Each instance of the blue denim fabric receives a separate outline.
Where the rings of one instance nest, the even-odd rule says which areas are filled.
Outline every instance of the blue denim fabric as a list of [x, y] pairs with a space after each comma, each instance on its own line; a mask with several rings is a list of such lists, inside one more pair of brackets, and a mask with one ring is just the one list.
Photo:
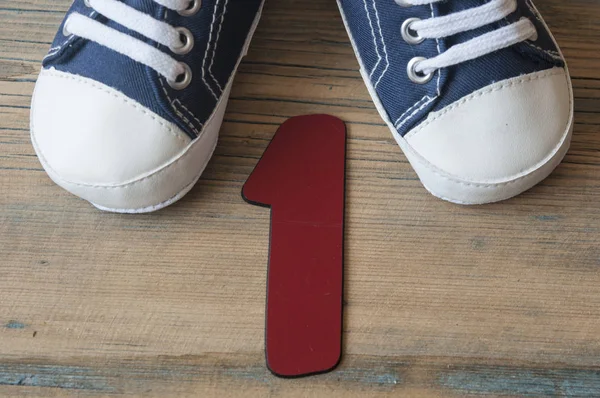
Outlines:
[[105, 47], [81, 38], [64, 36], [61, 25], [50, 50], [43, 62], [43, 68], [52, 68], [90, 78], [118, 90], [162, 117], [176, 124], [192, 138], [197, 137], [206, 121], [212, 113], [233, 72], [251, 27], [263, 0], [202, 0], [202, 9], [195, 15], [187, 17], [166, 9], [151, 0], [122, 0], [127, 4], [158, 19], [163, 20], [175, 27], [182, 26], [187, 28], [193, 33], [195, 42], [194, 49], [186, 55], [175, 55], [168, 49], [109, 20], [86, 7], [83, 0], [75, 0], [66, 16], [75, 11], [89, 16], [107, 25], [160, 48], [164, 52], [189, 65], [193, 72], [193, 82], [184, 90], [174, 90], [153, 70]]
[[[556, 47], [540, 16], [534, 13], [530, 0], [518, 0], [518, 9], [506, 19], [469, 32], [462, 33], [440, 40], [427, 40], [417, 45], [409, 45], [401, 38], [400, 27], [405, 20], [412, 17], [423, 19], [440, 16], [485, 4], [490, 0], [450, 0], [422, 6], [403, 7], [396, 4], [394, 0], [338, 0], [365, 69], [389, 117], [402, 137], [426, 117], [429, 112], [437, 111], [473, 92], [496, 82], [529, 73], [565, 65]], [[540, 37], [534, 42], [528, 41], [455, 66], [438, 71], [429, 83], [422, 85], [410, 82], [406, 70], [407, 64], [413, 57], [420, 56], [432, 58], [452, 46], [516, 21], [527, 16], [534, 24]]]

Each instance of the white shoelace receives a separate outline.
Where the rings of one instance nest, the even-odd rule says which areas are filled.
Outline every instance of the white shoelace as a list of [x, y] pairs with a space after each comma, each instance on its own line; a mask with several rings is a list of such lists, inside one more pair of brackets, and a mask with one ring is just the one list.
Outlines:
[[[426, 39], [439, 39], [459, 33], [472, 30], [503, 19], [514, 12], [518, 6], [516, 0], [492, 0], [484, 5], [443, 16], [430, 18], [426, 20], [410, 19], [403, 26], [402, 32], [405, 39], [411, 44], [417, 44]], [[481, 35], [465, 42], [453, 46], [439, 55], [428, 59], [421, 59], [412, 64], [413, 71], [423, 75], [430, 75], [439, 69], [459, 64], [530, 39], [537, 40], [537, 32], [532, 22], [528, 18], [523, 18], [518, 21], [490, 32]], [[423, 5], [429, 5], [444, 0], [394, 0], [398, 4], [405, 7]]]
[[[184, 64], [177, 61], [172, 56], [145, 42], [107, 26], [89, 17], [75, 12], [69, 15], [64, 25], [64, 33], [81, 37], [111, 49], [151, 68], [166, 78], [169, 82], [174, 84], [189, 72], [189, 68]], [[176, 28], [164, 22], [160, 21], [117, 0], [86, 0], [86, 4], [100, 14], [131, 30], [167, 47], [174, 53], [181, 54], [188, 52], [193, 45], [193, 37], [186, 28]], [[152, 0], [155, 2], [171, 10], [183, 13], [198, 4], [193, 0]]]

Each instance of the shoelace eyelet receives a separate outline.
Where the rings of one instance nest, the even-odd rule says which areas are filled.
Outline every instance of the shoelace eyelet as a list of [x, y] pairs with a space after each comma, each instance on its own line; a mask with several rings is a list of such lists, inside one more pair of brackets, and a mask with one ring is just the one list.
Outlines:
[[418, 18], [410, 18], [405, 20], [401, 27], [401, 34], [403, 38], [408, 44], [415, 45], [422, 43], [426, 39], [419, 36], [418, 33], [411, 29], [412, 24], [421, 20]]
[[188, 65], [184, 63], [179, 64], [184, 68], [184, 72], [178, 76], [175, 81], [167, 80], [170, 87], [176, 90], [182, 90], [189, 86], [192, 80], [192, 73], [191, 69]]
[[418, 63], [427, 60], [423, 57], [413, 57], [409, 62], [407, 66], [407, 74], [410, 80], [415, 83], [420, 84], [425, 84], [429, 82], [433, 77], [434, 73], [424, 74], [420, 73], [416, 71], [416, 67]]
[[202, 0], [190, 0], [190, 5], [187, 9], [179, 11], [177, 12], [182, 16], [191, 16], [197, 13], [201, 8], [202, 4]]
[[176, 29], [180, 34], [182, 45], [181, 47], [171, 48], [171, 49], [175, 54], [182, 55], [186, 54], [190, 52], [194, 46], [194, 39], [193, 35], [189, 29], [182, 27], [178, 27], [174, 29]]

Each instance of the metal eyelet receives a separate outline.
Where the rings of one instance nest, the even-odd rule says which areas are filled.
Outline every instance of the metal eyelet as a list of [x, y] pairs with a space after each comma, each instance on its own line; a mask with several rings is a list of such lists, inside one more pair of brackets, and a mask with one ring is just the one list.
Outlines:
[[404, 0], [395, 0], [395, 3], [400, 6], [405, 7], [410, 7], [414, 5], [408, 3]]
[[184, 63], [179, 64], [184, 68], [184, 72], [177, 76], [176, 80], [172, 81], [173, 80], [167, 80], [170, 87], [176, 90], [182, 90], [189, 86], [192, 80], [192, 73], [191, 69], [188, 65]]
[[421, 73], [416, 71], [416, 66], [421, 62], [427, 59], [423, 57], [413, 57], [409, 62], [407, 66], [407, 74], [410, 80], [415, 83], [420, 84], [425, 84], [429, 82], [432, 78], [434, 74], [434, 72], [426, 74]]
[[190, 0], [190, 3], [188, 8], [187, 9], [178, 11], [178, 13], [182, 16], [191, 16], [197, 13], [201, 8], [202, 4], [202, 0]]
[[422, 43], [426, 39], [420, 36], [419, 36], [417, 32], [411, 29], [412, 24], [421, 20], [418, 18], [410, 18], [405, 20], [401, 27], [401, 34], [403, 38], [408, 44], [415, 45]]
[[179, 32], [182, 44], [180, 47], [170, 48], [175, 54], [183, 55], [190, 52], [194, 46], [194, 39], [193, 34], [187, 28], [181, 27], [174, 28]]

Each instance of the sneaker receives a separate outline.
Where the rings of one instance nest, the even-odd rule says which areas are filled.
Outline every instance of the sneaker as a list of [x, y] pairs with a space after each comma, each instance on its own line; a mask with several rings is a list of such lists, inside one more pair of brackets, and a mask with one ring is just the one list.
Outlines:
[[127, 213], [141, 213], [157, 210], [175, 202], [191, 189], [202, 173], [216, 145], [233, 78], [258, 22], [263, 0], [75, 0], [61, 26], [50, 51], [43, 60], [43, 66], [36, 85], [31, 108], [31, 138], [41, 163], [51, 178], [64, 189], [87, 200], [102, 210]]
[[573, 125], [573, 96], [571, 82], [564, 59], [546, 24], [533, 4], [528, 0], [337, 0], [361, 68], [361, 74], [380, 113], [424, 185], [433, 195], [451, 202], [463, 204], [479, 204], [504, 200], [527, 190], [548, 176], [563, 158], [569, 146]]

